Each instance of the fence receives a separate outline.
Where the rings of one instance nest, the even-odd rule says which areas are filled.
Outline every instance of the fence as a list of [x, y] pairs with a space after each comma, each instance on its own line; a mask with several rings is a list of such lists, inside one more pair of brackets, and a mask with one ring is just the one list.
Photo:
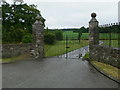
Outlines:
[[[98, 27], [99, 22], [98, 22], [96, 18], [96, 14], [94, 13], [91, 14], [92, 18], [89, 23], [89, 46], [90, 58], [91, 60], [95, 60], [101, 62], [112, 65], [113, 66], [120, 68], [120, 23], [115, 23], [111, 24], [101, 25]], [[99, 44], [99, 41], [102, 41], [102, 45]], [[118, 47], [116, 48], [113, 47]]]
[[109, 47], [120, 48], [120, 43], [119, 45], [120, 39], [120, 22], [116, 22], [118, 23], [114, 23], [102, 25], [99, 26], [99, 41], [100, 39], [103, 43], [103, 45], [108, 45]]

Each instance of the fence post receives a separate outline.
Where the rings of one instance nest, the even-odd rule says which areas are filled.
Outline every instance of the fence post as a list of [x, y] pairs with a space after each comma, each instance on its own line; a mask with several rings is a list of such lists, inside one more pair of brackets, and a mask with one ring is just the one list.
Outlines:
[[92, 51], [94, 47], [94, 45], [98, 45], [99, 43], [99, 30], [98, 25], [99, 23], [95, 17], [97, 16], [96, 13], [92, 13], [91, 16], [92, 18], [89, 23], [89, 46], [90, 58], [92, 58]]
[[35, 23], [33, 25], [33, 49], [32, 53], [35, 58], [43, 58], [44, 56], [44, 33], [43, 35], [44, 30], [44, 26], [42, 22], [41, 21], [42, 17], [41, 16], [37, 16], [36, 19]]

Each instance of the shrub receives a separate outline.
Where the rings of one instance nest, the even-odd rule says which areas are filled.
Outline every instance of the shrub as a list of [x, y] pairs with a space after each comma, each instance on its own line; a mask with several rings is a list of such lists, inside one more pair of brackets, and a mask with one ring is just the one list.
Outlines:
[[56, 40], [62, 40], [63, 38], [63, 32], [60, 30], [56, 30], [55, 33]]
[[31, 34], [27, 34], [23, 37], [22, 42], [25, 43], [31, 43], [32, 42], [32, 38], [33, 38]]
[[21, 29], [16, 29], [12, 27], [11, 27], [9, 31], [5, 30], [3, 30], [2, 34], [3, 38], [2, 36], [3, 44], [4, 42], [11, 43], [17, 43], [22, 41], [23, 35], [23, 30]]
[[55, 42], [55, 34], [53, 32], [47, 31], [44, 33], [44, 42], [47, 44], [54, 44]]

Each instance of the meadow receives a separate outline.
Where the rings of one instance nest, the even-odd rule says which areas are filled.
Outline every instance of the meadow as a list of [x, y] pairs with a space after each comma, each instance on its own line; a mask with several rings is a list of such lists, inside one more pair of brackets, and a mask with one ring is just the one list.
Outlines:
[[[78, 39], [78, 33], [71, 31], [64, 31], [63, 33], [63, 37], [65, 40], [67, 34], [68, 38], [69, 39]], [[103, 45], [109, 45], [110, 33], [100, 33], [99, 36], [100, 40], [104, 42]], [[116, 33], [111, 33], [111, 47], [119, 48], [118, 47], [118, 35], [120, 34]], [[89, 38], [89, 33], [82, 33], [82, 35], [80, 39], [83, 40], [88, 40]]]
[[[78, 38], [78, 33], [76, 33], [72, 31], [63, 31], [63, 40], [59, 41], [56, 41], [56, 43], [52, 45], [46, 44], [45, 47], [45, 57], [56, 56], [63, 54], [67, 53], [66, 52], [66, 40], [65, 40], [67, 35], [68, 39], [68, 45], [70, 48], [69, 47], [68, 52], [74, 50], [88, 45], [89, 43], [88, 38], [89, 40], [89, 33], [82, 33], [81, 39], [79, 44], [79, 40], [77, 40]], [[103, 45], [109, 45], [109, 38], [110, 34], [108, 33], [100, 33], [99, 38], [100, 36], [100, 40], [104, 42]], [[118, 40], [114, 40], [117, 39], [118, 39], [118, 34], [112, 33], [111, 35], [111, 39], [114, 39], [112, 40], [111, 41], [111, 46], [114, 47], [118, 48]]]
[[[118, 48], [119, 48], [118, 41], [119, 40], [111, 40], [111, 47]], [[108, 45], [109, 47], [109, 40], [102, 40], [104, 43], [101, 45]]]
[[[69, 39], [78, 39], [78, 33], [71, 31], [63, 31], [63, 37], [65, 40], [66, 36], [67, 35]], [[110, 34], [108, 33], [100, 33], [99, 37], [102, 41], [102, 38], [104, 40], [105, 39], [109, 39], [110, 38]], [[89, 33], [82, 33], [81, 39], [89, 39]], [[111, 39], [118, 39], [118, 33], [111, 33]]]
[[[60, 41], [57, 41], [55, 44], [51, 45], [46, 44], [44, 47], [45, 53], [45, 57], [56, 56], [63, 54], [67, 53], [66, 52], [66, 41], [64, 40]], [[68, 47], [71, 47], [68, 49], [68, 53], [69, 52], [74, 50], [88, 45], [88, 40], [81, 40], [80, 44], [78, 41], [79, 40], [68, 40]]]

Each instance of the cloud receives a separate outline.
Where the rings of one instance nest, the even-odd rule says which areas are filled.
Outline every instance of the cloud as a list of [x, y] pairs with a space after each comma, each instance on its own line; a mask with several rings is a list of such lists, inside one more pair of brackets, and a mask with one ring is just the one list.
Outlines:
[[[89, 0], [89, 3], [88, 0], [84, 0], [84, 3], [83, 0], [79, 0], [77, 3], [78, 0], [74, 0], [74, 3], [73, 0], [67, 1], [69, 0], [64, 0], [64, 2], [61, 0], [56, 0], [56, 2], [53, 2], [53, 0], [49, 0], [49, 2], [44, 2], [47, 0], [24, 0], [24, 2], [26, 2], [30, 4], [35, 4], [37, 5], [39, 10], [40, 10], [42, 15], [46, 20], [45, 24], [50, 28], [60, 28], [75, 27], [79, 27], [83, 26], [83, 25], [87, 27], [89, 22], [91, 18], [91, 15], [89, 15], [93, 12], [97, 13], [97, 17], [96, 17], [100, 23], [101, 24], [106, 24], [113, 23], [118, 21], [118, 0], [96, 0], [98, 1], [93, 0]], [[93, 1], [95, 2], [92, 2]], [[98, 2], [99, 1], [101, 2]]]
[[90, 3], [81, 2], [77, 3], [79, 2], [70, 3], [72, 2], [59, 2], [61, 3], [55, 2], [47, 2], [45, 3], [43, 2], [38, 4], [38, 7], [42, 14], [45, 19], [46, 17], [46, 26], [50, 27], [51, 28], [69, 27], [79, 27], [85, 25], [83, 26], [88, 26], [88, 23], [91, 18], [90, 15], [92, 12], [96, 12], [97, 14], [97, 19], [99, 20], [100, 24], [104, 24], [109, 23], [117, 22], [118, 13], [117, 8], [117, 4], [119, 3], [115, 2], [98, 2], [100, 3], [93, 2], [95, 3], [89, 2]]
[[120, 22], [120, 2], [119, 0], [118, 7], [118, 22]]

